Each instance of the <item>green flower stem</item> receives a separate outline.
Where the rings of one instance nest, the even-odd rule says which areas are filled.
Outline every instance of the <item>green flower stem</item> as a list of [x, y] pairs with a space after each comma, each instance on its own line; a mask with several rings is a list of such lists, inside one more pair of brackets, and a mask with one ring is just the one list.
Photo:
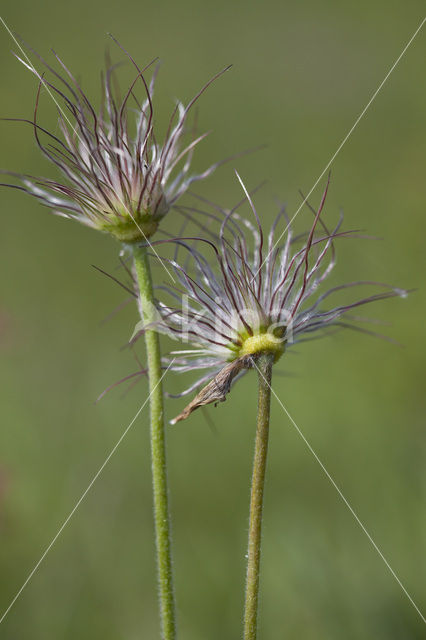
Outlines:
[[[171, 543], [167, 480], [166, 454], [164, 424], [163, 397], [160, 347], [158, 333], [153, 330], [146, 330], [145, 338], [148, 366], [148, 373], [150, 394], [151, 446], [154, 506], [155, 534], [159, 587], [162, 636], [163, 640], [174, 640], [176, 636], [175, 603], [173, 584], [171, 553]], [[134, 261], [142, 305], [144, 323], [149, 324], [154, 320], [155, 310], [151, 273], [146, 248], [135, 246], [133, 251]]]
[[261, 545], [261, 533], [264, 487], [268, 445], [269, 429], [272, 368], [275, 355], [263, 353], [258, 359], [256, 364], [258, 371], [258, 412], [254, 460], [252, 478], [249, 527], [247, 572], [245, 600], [244, 625], [244, 640], [255, 640], [257, 636], [257, 626]]

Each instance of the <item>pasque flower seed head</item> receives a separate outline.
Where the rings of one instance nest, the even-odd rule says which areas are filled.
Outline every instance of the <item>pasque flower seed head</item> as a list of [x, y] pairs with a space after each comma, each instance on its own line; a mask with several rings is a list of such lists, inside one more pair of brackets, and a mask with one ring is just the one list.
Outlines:
[[[188, 252], [188, 263], [180, 259], [169, 260], [180, 286], [164, 286], [158, 306], [157, 330], [188, 344], [189, 348], [171, 353], [165, 364], [179, 373], [198, 371], [202, 372], [198, 379], [179, 395], [184, 395], [211, 381], [176, 421], [185, 417], [199, 405], [223, 400], [233, 380], [252, 366], [260, 353], [272, 353], [276, 363], [288, 348], [312, 335], [333, 327], [350, 327], [365, 330], [356, 323], [365, 319], [351, 315], [352, 310], [369, 303], [395, 296], [405, 297], [405, 290], [377, 282], [357, 280], [322, 290], [326, 280], [335, 266], [335, 240], [361, 236], [357, 231], [341, 231], [342, 216], [333, 230], [329, 230], [321, 217], [328, 188], [328, 183], [318, 209], [312, 210], [314, 217], [311, 228], [305, 233], [296, 236], [284, 211], [280, 212], [266, 235], [250, 196], [243, 187], [252, 208], [255, 224], [241, 216], [235, 208], [229, 211], [216, 207], [216, 214], [207, 214], [221, 224], [217, 237], [176, 239], [176, 244]], [[327, 304], [336, 294], [355, 289], [375, 288], [374, 293], [337, 304]], [[164, 297], [165, 290], [175, 302], [166, 303]], [[207, 258], [200, 245], [212, 254]]]
[[[31, 194], [58, 215], [73, 219], [93, 228], [110, 233], [125, 244], [144, 241], [155, 233], [161, 220], [192, 183], [210, 175], [219, 163], [198, 174], [190, 174], [191, 160], [195, 147], [207, 134], [197, 136], [193, 134], [185, 147], [182, 142], [187, 130], [187, 120], [192, 107], [203, 92], [223, 71], [210, 80], [185, 107], [180, 101], [175, 105], [163, 143], [159, 144], [155, 130], [153, 94], [158, 65], [154, 69], [148, 82], [146, 76], [154, 62], [141, 69], [127, 53], [137, 73], [124, 95], [120, 96], [115, 77], [117, 72], [116, 65], [108, 64], [102, 79], [102, 98], [100, 107], [97, 111], [74, 76], [58, 56], [54, 54], [61, 71], [54, 70], [40, 55], [35, 54], [46, 69], [47, 77], [41, 74], [30, 64], [20, 58], [21, 62], [38, 77], [39, 83], [33, 120], [22, 120], [32, 126], [37, 145], [47, 159], [58, 168], [63, 176], [62, 180], [3, 172], [18, 178], [22, 185], [9, 185]], [[54, 134], [39, 123], [39, 98], [43, 86], [58, 105], [58, 135]], [[137, 94], [141, 88], [143, 94], [140, 100]]]

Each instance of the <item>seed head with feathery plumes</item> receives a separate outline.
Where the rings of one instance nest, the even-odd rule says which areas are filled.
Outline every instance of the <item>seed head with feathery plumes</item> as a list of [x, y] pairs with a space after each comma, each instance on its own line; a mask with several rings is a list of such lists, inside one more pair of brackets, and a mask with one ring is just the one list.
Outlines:
[[[103, 80], [103, 96], [100, 110], [96, 111], [76, 79], [58, 56], [54, 54], [63, 74], [53, 69], [39, 54], [33, 52], [57, 82], [50, 81], [40, 74], [29, 61], [17, 58], [38, 77], [39, 83], [33, 120], [11, 119], [29, 123], [33, 127], [35, 139], [40, 150], [65, 175], [65, 182], [60, 182], [47, 178], [3, 172], [20, 179], [22, 186], [12, 184], [4, 185], [20, 189], [32, 195], [58, 215], [77, 220], [90, 227], [110, 233], [122, 242], [133, 243], [145, 240], [154, 234], [161, 220], [192, 183], [209, 176], [220, 163], [211, 166], [201, 174], [190, 175], [190, 165], [195, 146], [208, 135], [194, 136], [184, 149], [182, 143], [190, 110], [207, 87], [230, 67], [225, 69], [212, 78], [185, 107], [180, 101], [175, 106], [163, 144], [158, 144], [154, 130], [153, 93], [158, 64], [148, 84], [145, 74], [155, 61], [141, 69], [127, 52], [119, 45], [136, 68], [136, 76], [123, 97], [119, 98], [114, 79], [116, 66], [108, 64]], [[42, 87], [46, 88], [58, 107], [58, 124], [62, 138], [50, 132], [38, 123], [38, 106]], [[140, 101], [136, 94], [138, 85], [143, 87], [144, 98]]]
[[[287, 348], [310, 334], [332, 327], [353, 327], [372, 334], [355, 323], [363, 318], [350, 316], [350, 312], [360, 306], [395, 296], [405, 297], [408, 291], [373, 281], [358, 281], [342, 284], [321, 292], [321, 288], [335, 265], [335, 239], [361, 236], [357, 231], [341, 231], [342, 216], [334, 229], [330, 232], [321, 217], [327, 193], [328, 182], [317, 210], [311, 209], [314, 214], [313, 224], [307, 233], [295, 236], [284, 211], [279, 213], [266, 237], [250, 195], [240, 180], [254, 216], [255, 224], [239, 215], [236, 210], [242, 203], [227, 211], [216, 206], [216, 214], [204, 214], [221, 224], [217, 238], [189, 238], [175, 239], [177, 246], [187, 251], [192, 268], [181, 266], [182, 260], [169, 260], [180, 284], [179, 288], [172, 286], [162, 287], [179, 305], [158, 301], [158, 320], [155, 324], [158, 331], [189, 344], [191, 348], [171, 353], [164, 363], [171, 370], [181, 373], [196, 371], [202, 372], [198, 380], [179, 395], [186, 395], [208, 382], [196, 397], [172, 423], [184, 419], [199, 406], [224, 400], [234, 380], [252, 367], [260, 353], [270, 352], [277, 363]], [[340, 292], [363, 287], [377, 289], [371, 295], [329, 307], [326, 302]], [[202, 244], [213, 254], [208, 258], [194, 244]]]

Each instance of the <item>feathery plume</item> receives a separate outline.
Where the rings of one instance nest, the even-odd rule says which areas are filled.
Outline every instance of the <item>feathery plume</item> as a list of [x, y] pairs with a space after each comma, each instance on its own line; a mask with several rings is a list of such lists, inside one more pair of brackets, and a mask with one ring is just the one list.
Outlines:
[[[38, 72], [32, 64], [23, 59], [18, 58], [39, 80], [33, 118], [29, 120], [14, 118], [7, 119], [31, 124], [36, 142], [43, 155], [57, 167], [64, 177], [64, 181], [9, 172], [1, 172], [19, 179], [20, 183], [3, 185], [17, 188], [35, 197], [56, 214], [78, 221], [90, 227], [110, 233], [123, 243], [134, 243], [146, 240], [154, 234], [161, 220], [192, 183], [203, 179], [210, 175], [220, 163], [215, 164], [198, 174], [190, 174], [190, 167], [194, 149], [208, 134], [197, 136], [192, 132], [191, 140], [184, 146], [181, 141], [187, 132], [187, 120], [192, 107], [207, 87], [227, 69], [220, 72], [205, 85], [186, 106], [178, 101], [173, 111], [165, 137], [161, 145], [156, 138], [153, 99], [158, 65], [154, 67], [149, 81], [145, 78], [155, 60], [142, 69], [117, 41], [118, 46], [126, 53], [137, 73], [124, 95], [120, 96], [115, 79], [117, 65], [108, 64], [102, 79], [103, 94], [100, 107], [97, 111], [78, 81], [57, 54], [53, 52], [60, 71], [53, 68], [38, 53], [33, 52], [46, 69], [48, 78]], [[58, 125], [60, 133], [56, 135], [39, 124], [39, 99], [43, 86], [54, 100], [58, 108]], [[143, 93], [142, 100], [137, 95], [140, 87]]]
[[[158, 319], [154, 324], [157, 330], [190, 345], [188, 349], [172, 352], [167, 360], [171, 370], [181, 373], [200, 371], [199, 379], [179, 395], [183, 396], [208, 383], [191, 403], [172, 423], [185, 418], [199, 406], [224, 400], [233, 382], [251, 368], [261, 353], [272, 352], [277, 363], [286, 349], [310, 336], [333, 327], [349, 327], [377, 335], [357, 324], [365, 319], [350, 314], [359, 307], [395, 296], [406, 297], [407, 290], [372, 281], [356, 281], [334, 286], [326, 291], [321, 290], [336, 263], [335, 241], [342, 238], [362, 237], [358, 231], [342, 231], [342, 215], [334, 229], [329, 230], [321, 217], [328, 189], [327, 185], [309, 231], [295, 236], [284, 211], [280, 211], [266, 236], [250, 195], [244, 190], [254, 217], [254, 223], [241, 216], [234, 208], [228, 212], [216, 206], [217, 214], [208, 214], [221, 224], [217, 239], [191, 238], [174, 239], [178, 247], [187, 251], [190, 263], [186, 267], [177, 256], [170, 262], [180, 286], [161, 287], [163, 295], [157, 305]], [[374, 289], [373, 293], [338, 304], [327, 304], [339, 293], [363, 288]], [[212, 255], [207, 258], [194, 244], [208, 249]], [[174, 302], [164, 302], [164, 290]], [[279, 229], [284, 241], [276, 243]], [[283, 234], [279, 227], [285, 225]]]

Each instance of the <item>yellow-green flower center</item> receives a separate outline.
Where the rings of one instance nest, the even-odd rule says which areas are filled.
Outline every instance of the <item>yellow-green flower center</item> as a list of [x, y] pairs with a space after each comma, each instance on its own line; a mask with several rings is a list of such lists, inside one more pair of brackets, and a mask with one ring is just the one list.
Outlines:
[[271, 333], [261, 333], [246, 338], [239, 350], [238, 354], [240, 357], [261, 352], [268, 352], [274, 354], [274, 362], [277, 362], [285, 350], [285, 342], [284, 338], [275, 336]]
[[132, 218], [127, 213], [127, 217], [119, 217], [115, 215], [111, 215], [111, 222], [104, 222], [99, 225], [100, 230], [110, 233], [122, 242], [129, 243], [141, 242], [149, 238], [154, 234], [158, 227], [159, 221], [154, 219], [148, 215], [144, 215]]
[[156, 231], [161, 220], [169, 210], [169, 206], [164, 195], [158, 190], [156, 203], [154, 203], [143, 198], [138, 209], [138, 201], [132, 200], [128, 208], [118, 201], [114, 204], [112, 209], [108, 214], [107, 219], [103, 218], [96, 226], [101, 230], [110, 233], [120, 241], [126, 243], [132, 243], [143, 242], [152, 236]]

